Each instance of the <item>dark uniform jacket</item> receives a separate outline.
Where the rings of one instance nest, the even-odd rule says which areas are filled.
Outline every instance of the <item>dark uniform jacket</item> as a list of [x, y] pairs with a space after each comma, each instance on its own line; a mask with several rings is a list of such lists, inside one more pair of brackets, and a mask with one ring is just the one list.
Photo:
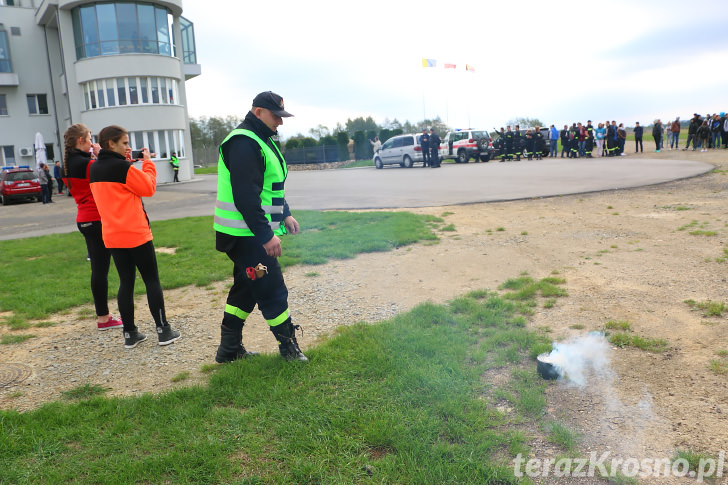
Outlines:
[[[248, 227], [255, 234], [255, 238], [261, 245], [266, 243], [274, 236], [261, 205], [260, 195], [263, 187], [265, 165], [260, 145], [254, 140], [247, 136], [233, 136], [222, 147], [223, 162], [230, 173], [230, 178], [235, 206], [242, 215]], [[276, 134], [250, 111], [244, 120], [237, 128], [250, 130], [277, 152], [270, 137]], [[233, 245], [237, 236], [229, 235], [216, 231], [216, 250], [227, 252]], [[291, 215], [288, 204], [284, 200], [283, 219]]]
[[420, 143], [422, 150], [429, 149], [430, 136], [426, 133], [423, 133], [420, 137]]
[[566, 145], [568, 143], [569, 137], [569, 130], [567, 129], [562, 129], [560, 132], [560, 137], [562, 145]]

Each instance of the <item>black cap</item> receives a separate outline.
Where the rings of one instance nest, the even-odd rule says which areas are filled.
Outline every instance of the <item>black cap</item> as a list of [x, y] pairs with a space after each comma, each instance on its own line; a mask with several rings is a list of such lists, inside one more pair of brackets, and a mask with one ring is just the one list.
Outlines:
[[281, 117], [290, 117], [294, 115], [284, 110], [284, 102], [282, 97], [270, 91], [266, 91], [259, 94], [254, 98], [252, 106], [268, 109], [274, 114]]

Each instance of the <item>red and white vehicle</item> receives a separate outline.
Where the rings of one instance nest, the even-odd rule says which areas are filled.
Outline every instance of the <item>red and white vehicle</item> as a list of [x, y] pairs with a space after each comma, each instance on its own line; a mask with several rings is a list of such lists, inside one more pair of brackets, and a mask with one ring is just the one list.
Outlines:
[[11, 200], [24, 199], [35, 199], [38, 201], [42, 201], [42, 193], [40, 184], [36, 174], [29, 166], [3, 166], [0, 175], [0, 202], [4, 205], [8, 204]]
[[467, 163], [472, 157], [477, 161], [488, 162], [492, 157], [494, 151], [492, 143], [492, 138], [487, 130], [458, 129], [454, 131], [448, 132], [440, 144], [439, 155], [441, 159], [454, 159], [458, 163]]

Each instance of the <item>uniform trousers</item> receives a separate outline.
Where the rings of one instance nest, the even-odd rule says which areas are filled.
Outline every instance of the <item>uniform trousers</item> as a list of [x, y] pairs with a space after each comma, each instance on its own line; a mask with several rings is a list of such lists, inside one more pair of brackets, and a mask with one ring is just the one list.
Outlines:
[[[261, 244], [252, 237], [235, 237], [225, 250], [226, 254], [233, 263], [233, 285], [230, 290], [227, 299], [224, 320], [233, 317], [244, 321], [257, 305], [267, 323], [271, 326], [276, 326], [282, 323], [290, 316], [287, 302], [288, 292], [278, 260], [267, 255]], [[252, 280], [247, 277], [246, 268], [256, 266], [260, 263], [267, 267], [268, 273], [262, 277]]]

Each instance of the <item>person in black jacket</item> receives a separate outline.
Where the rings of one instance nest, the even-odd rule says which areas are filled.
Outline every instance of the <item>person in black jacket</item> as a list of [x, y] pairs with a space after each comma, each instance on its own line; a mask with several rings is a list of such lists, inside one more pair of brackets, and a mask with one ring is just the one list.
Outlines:
[[509, 124], [504, 132], [501, 137], [503, 145], [503, 157], [501, 158], [501, 162], [507, 161], [511, 161], [514, 151], [514, 135]]
[[233, 271], [234, 282], [228, 294], [221, 326], [221, 338], [215, 359], [220, 364], [251, 356], [242, 343], [242, 331], [246, 319], [257, 305], [278, 343], [281, 356], [287, 360], [308, 361], [300, 349], [294, 332], [301, 327], [293, 324], [288, 306], [288, 292], [278, 260], [282, 253], [281, 241], [278, 236], [287, 232], [298, 234], [300, 225], [291, 214], [283, 191], [287, 170], [284, 158], [273, 139], [284, 118], [293, 116], [284, 109], [283, 98], [269, 90], [256, 96], [243, 122], [225, 138], [221, 145], [218, 166], [218, 193], [215, 209], [216, 249], [225, 253], [234, 264]]
[[658, 118], [653, 125], [652, 135], [656, 144], [656, 148], [655, 152], [660, 152], [661, 143], [662, 137], [662, 123]]
[[702, 122], [701, 118], [699, 114], [695, 113], [689, 124], [688, 131], [688, 135], [685, 148], [682, 150], [688, 150], [692, 141], [693, 145], [693, 151], [695, 151], [697, 147], [697, 140], [696, 135], [699, 127], [701, 126]]
[[701, 147], [701, 152], [707, 152], [709, 146], [711, 133], [711, 129], [708, 121], [706, 118], [698, 129], [696, 134], [696, 138], [698, 142]]
[[533, 154], [537, 160], [542, 160], [545, 152], [545, 142], [542, 134], [538, 125], [534, 130], [532, 137], [533, 139]]
[[433, 128], [430, 131], [430, 164], [431, 168], [436, 168], [440, 167], [439, 150], [441, 140]]
[[635, 122], [634, 132], [635, 142], [635, 153], [643, 152], [643, 127], [638, 123], [640, 122]]
[[519, 125], [515, 125], [515, 130], [513, 134], [513, 150], [515, 151], [516, 161], [520, 161], [521, 153], [523, 152], [525, 143], [525, 138], [521, 133]]
[[564, 153], [569, 153], [569, 132], [568, 125], [564, 125], [564, 129], [560, 130], [560, 139], [562, 147], [561, 154], [561, 158], [564, 158]]
[[423, 167], [427, 167], [430, 162], [430, 138], [428, 132], [427, 134], [427, 129], [424, 129], [422, 134], [420, 137], [420, 144], [422, 152], [423, 158]]

